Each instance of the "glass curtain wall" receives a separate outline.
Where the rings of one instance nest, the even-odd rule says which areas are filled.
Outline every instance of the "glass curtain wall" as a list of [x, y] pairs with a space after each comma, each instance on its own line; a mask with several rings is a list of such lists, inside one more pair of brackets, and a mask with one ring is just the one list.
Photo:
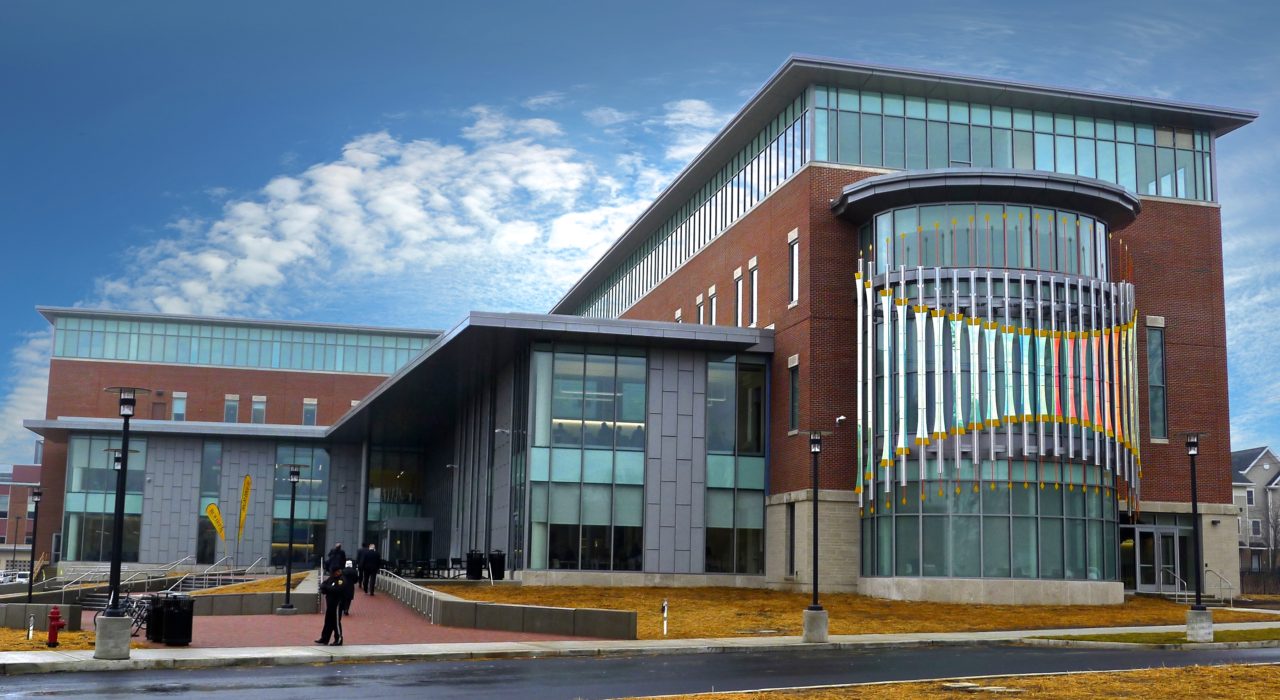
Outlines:
[[1213, 201], [1211, 137], [1208, 132], [1058, 113], [1050, 113], [972, 103], [821, 86], [815, 86], [814, 160], [900, 169], [963, 167], [1031, 169], [1102, 179], [1138, 194], [1206, 201]]
[[403, 517], [425, 517], [424, 506], [426, 491], [424, 458], [420, 451], [402, 451], [382, 449], [373, 449], [370, 455], [366, 532], [371, 534], [380, 531], [383, 519]]
[[296, 507], [294, 522], [294, 560], [295, 565], [318, 566], [328, 544], [326, 540], [326, 528], [330, 471], [329, 453], [324, 448], [279, 444], [277, 448], [273, 484], [273, 508], [271, 560], [273, 566], [283, 566], [287, 560], [291, 487], [288, 478], [291, 465], [301, 465], [301, 477], [297, 487]]
[[[117, 473], [113, 467], [114, 454], [108, 450], [120, 450], [119, 437], [72, 435], [68, 444], [66, 501], [64, 505], [65, 521], [63, 532], [63, 558], [72, 561], [110, 561], [111, 555]], [[147, 443], [144, 437], [130, 436], [129, 467], [126, 480], [122, 561], [138, 562], [144, 486]]]
[[272, 369], [312, 370], [386, 374], [392, 374], [431, 343], [431, 339], [420, 336], [312, 331], [265, 327], [68, 317], [60, 317], [55, 320], [54, 356], [65, 357]]
[[540, 343], [534, 348], [530, 381], [533, 434], [529, 465], [529, 568], [638, 571], [642, 568], [646, 407], [646, 356], [642, 349]]
[[764, 568], [765, 405], [766, 367], [761, 358], [748, 356], [730, 357], [707, 363], [706, 420], [706, 436], [705, 571], [711, 573], [761, 574]]
[[734, 156], [610, 275], [578, 309], [579, 315], [615, 318], [780, 186], [807, 163], [810, 150], [805, 91], [776, 115], [764, 129]]
[[[920, 485], [918, 471], [909, 469], [906, 486], [896, 483], [887, 495], [877, 486], [862, 521], [862, 576], [1067, 579], [1112, 581], [1117, 579], [1117, 551], [1116, 492], [1113, 474], [1101, 467], [1063, 462], [1006, 461], [961, 461], [956, 479]], [[936, 464], [928, 464], [927, 472], [936, 473]]]
[[198, 564], [213, 564], [217, 558], [217, 544], [219, 539], [216, 531], [206, 514], [206, 508], [211, 503], [218, 503], [221, 495], [222, 467], [222, 444], [218, 441], [204, 441], [202, 448], [202, 454], [200, 476], [200, 507], [196, 517], [198, 522], [196, 555]]
[[878, 274], [903, 266], [1002, 268], [1049, 271], [1107, 279], [1107, 228], [1105, 223], [1075, 212], [999, 203], [950, 203], [900, 208], [879, 214], [860, 229], [860, 249], [866, 258], [876, 258]]

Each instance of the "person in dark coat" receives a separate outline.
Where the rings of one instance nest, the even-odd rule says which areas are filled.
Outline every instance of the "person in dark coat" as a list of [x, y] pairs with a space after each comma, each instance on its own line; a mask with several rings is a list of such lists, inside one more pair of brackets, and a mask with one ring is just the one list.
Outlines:
[[362, 563], [362, 586], [364, 591], [371, 596], [375, 594], [376, 586], [376, 580], [382, 564], [382, 560], [374, 544], [369, 544], [367, 550], [362, 550], [365, 554]]
[[340, 569], [344, 568], [348, 557], [342, 547], [342, 545], [339, 541], [329, 552], [324, 559], [323, 565], [326, 572], [330, 572], [336, 569]]
[[341, 570], [345, 586], [344, 590], [345, 598], [342, 604], [342, 615], [350, 615], [350, 606], [355, 594], [358, 583], [359, 574], [352, 561], [346, 560], [344, 568]]
[[324, 595], [326, 603], [324, 625], [321, 637], [315, 640], [315, 644], [330, 645], [330, 637], [334, 638], [331, 645], [339, 646], [343, 645], [343, 636], [341, 616], [341, 607], [346, 598], [346, 591], [349, 587], [343, 577], [342, 568], [333, 568], [329, 577], [320, 585], [320, 592]]
[[358, 578], [358, 582], [363, 588], [364, 568], [364, 560], [368, 553], [368, 549], [371, 545], [368, 543], [364, 543], [357, 551], [355, 562]]

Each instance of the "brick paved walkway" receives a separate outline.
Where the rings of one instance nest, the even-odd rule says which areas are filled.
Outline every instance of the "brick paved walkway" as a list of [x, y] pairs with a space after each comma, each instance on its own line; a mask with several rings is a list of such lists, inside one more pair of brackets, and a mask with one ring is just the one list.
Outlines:
[[[351, 607], [351, 615], [344, 619], [345, 644], [411, 644], [564, 640], [581, 639], [576, 637], [457, 628], [431, 625], [425, 618], [389, 596], [379, 594], [371, 597], [359, 592]], [[190, 646], [199, 648], [285, 646], [312, 645], [322, 631], [324, 617], [320, 614], [299, 614], [291, 616], [263, 615], [235, 616], [198, 616], [194, 618], [193, 638]], [[93, 611], [88, 611], [83, 618], [84, 630], [93, 629]], [[160, 644], [148, 642], [141, 636], [134, 641], [148, 647], [164, 647]]]

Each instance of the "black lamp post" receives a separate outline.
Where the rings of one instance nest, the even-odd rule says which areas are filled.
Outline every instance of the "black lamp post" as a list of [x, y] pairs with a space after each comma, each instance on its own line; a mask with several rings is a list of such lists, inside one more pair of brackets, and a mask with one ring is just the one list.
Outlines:
[[130, 387], [109, 387], [105, 391], [119, 395], [119, 414], [123, 420], [121, 446], [117, 460], [117, 474], [113, 524], [109, 587], [109, 602], [102, 614], [107, 617], [124, 617], [124, 612], [120, 605], [120, 584], [123, 538], [125, 497], [128, 466], [130, 419], [135, 415], [136, 399], [139, 394], [149, 393], [149, 390]]
[[32, 597], [35, 574], [34, 565], [36, 545], [36, 540], [38, 533], [39, 504], [42, 498], [42, 490], [36, 489], [30, 493], [30, 499], [34, 504], [34, 511], [32, 519], [32, 526], [33, 528], [31, 548], [29, 554], [28, 581], [27, 602], [30, 605]]
[[1203, 574], [1202, 551], [1202, 536], [1198, 505], [1198, 497], [1196, 459], [1200, 434], [1195, 432], [1187, 432], [1186, 437], [1186, 447], [1190, 460], [1191, 501], [1193, 521], [1193, 539], [1195, 586], [1195, 603], [1191, 610], [1202, 611], [1206, 609], [1202, 602], [1202, 580]]
[[281, 465], [289, 467], [288, 479], [291, 489], [286, 570], [285, 600], [279, 611], [284, 614], [292, 613], [295, 609], [291, 601], [293, 552], [294, 540], [294, 525], [297, 487], [301, 474], [300, 465]]
[[813, 492], [812, 521], [812, 601], [807, 609], [811, 611], [822, 611], [823, 609], [819, 602], [819, 585], [818, 581], [819, 567], [819, 516], [818, 511], [819, 489], [819, 456], [822, 445], [822, 435], [818, 432], [814, 431], [810, 433], [810, 450], [812, 457], [811, 479]]

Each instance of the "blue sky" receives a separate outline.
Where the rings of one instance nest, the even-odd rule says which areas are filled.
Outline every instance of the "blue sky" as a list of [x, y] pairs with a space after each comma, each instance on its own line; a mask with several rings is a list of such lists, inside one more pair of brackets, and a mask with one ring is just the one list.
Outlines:
[[27, 461], [33, 436], [20, 429], [21, 418], [42, 416], [50, 334], [34, 305], [87, 305], [126, 309], [447, 328], [470, 309], [544, 311], [792, 52], [1238, 107], [1260, 111], [1262, 119], [1219, 142], [1220, 199], [1223, 204], [1234, 448], [1280, 441], [1280, 318], [1280, 253], [1270, 190], [1280, 179], [1280, 150], [1272, 115], [1280, 114], [1280, 53], [1272, 35], [1280, 17], [1274, 3], [1013, 3], [647, 2], [616, 10], [607, 3], [55, 2], [7, 0], [0, 5], [0, 227], [6, 263], [0, 291], [0, 461]]

